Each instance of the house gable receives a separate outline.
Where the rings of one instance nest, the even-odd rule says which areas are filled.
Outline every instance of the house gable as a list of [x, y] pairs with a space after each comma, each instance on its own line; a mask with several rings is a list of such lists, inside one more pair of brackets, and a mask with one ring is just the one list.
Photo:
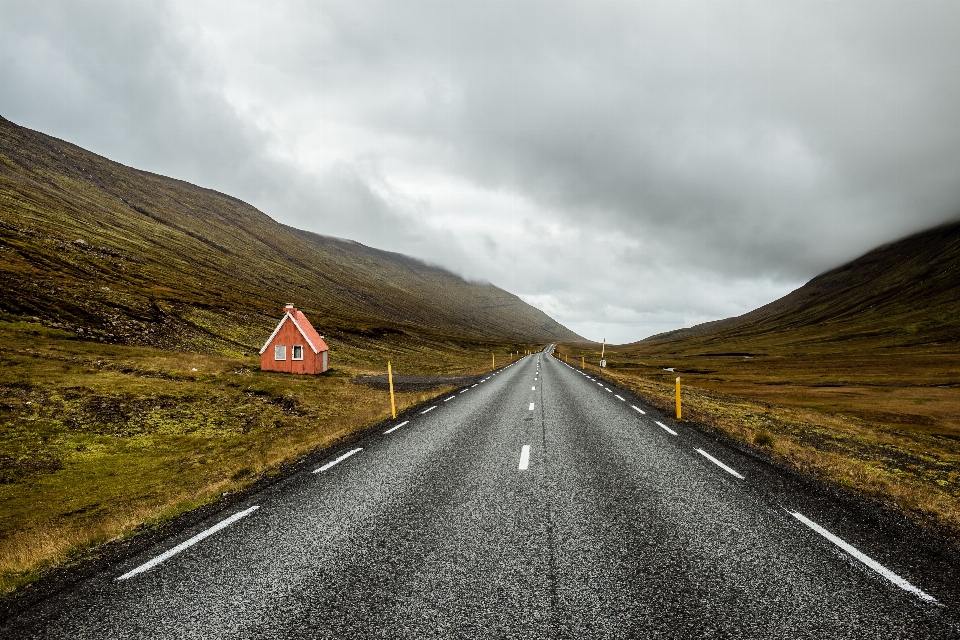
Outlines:
[[284, 316], [279, 322], [275, 329], [259, 352], [260, 356], [266, 351], [288, 319], [292, 322], [300, 334], [311, 348], [316, 355], [329, 349], [321, 337], [309, 322], [304, 314], [296, 309], [296, 314], [300, 316], [299, 321], [297, 317], [289, 312], [286, 312]]

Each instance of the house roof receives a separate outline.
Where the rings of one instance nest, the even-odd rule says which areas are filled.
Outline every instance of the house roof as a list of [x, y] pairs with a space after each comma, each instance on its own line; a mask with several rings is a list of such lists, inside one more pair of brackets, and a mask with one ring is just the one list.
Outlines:
[[316, 353], [329, 350], [324, 341], [300, 309], [288, 309], [284, 316], [259, 352], [261, 355], [265, 352], [280, 330], [284, 323], [288, 320], [292, 321], [313, 351]]

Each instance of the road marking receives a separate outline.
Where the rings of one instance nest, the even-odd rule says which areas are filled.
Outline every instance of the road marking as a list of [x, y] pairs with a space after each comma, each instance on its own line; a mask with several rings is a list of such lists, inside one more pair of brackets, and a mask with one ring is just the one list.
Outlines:
[[461, 394], [466, 392], [470, 390], [469, 389], [465, 389], [459, 392]]
[[600, 386], [603, 386], [603, 384], [599, 382], [596, 383]]
[[158, 565], [184, 550], [210, 536], [240, 519], [248, 515], [259, 508], [259, 506], [252, 506], [225, 519], [215, 525], [183, 542], [169, 550], [117, 578], [117, 581], [125, 580], [148, 570]]
[[529, 405], [529, 410], [533, 411], [535, 407], [535, 403], [531, 402]]
[[405, 421], [385, 431], [384, 434], [389, 434], [394, 431], [404, 426], [409, 423], [409, 421]]
[[740, 479], [744, 479], [744, 476], [739, 473], [728, 466], [702, 449], [697, 449], [697, 452], [704, 456], [715, 464], [729, 473], [734, 476]]
[[479, 385], [475, 384], [470, 387], [471, 388], [478, 386]]
[[631, 408], [635, 410], [641, 414], [645, 415], [645, 411], [644, 411], [638, 407], [637, 406], [631, 405]]
[[656, 420], [656, 424], [665, 430], [669, 433], [676, 436], [678, 432], [676, 432], [667, 426], [662, 423]]
[[850, 555], [857, 559], [902, 589], [911, 592], [927, 602], [937, 603], [937, 600], [895, 573], [888, 569], [818, 524], [810, 520], [798, 512], [788, 512], [801, 522], [842, 549]]
[[444, 400], [444, 402], [451, 401], [449, 400], [455, 399], [455, 396], [452, 396]]
[[518, 470], [527, 470], [529, 465], [530, 445], [523, 445], [521, 451], [520, 459], [519, 461]]
[[625, 401], [626, 400], [622, 397], [618, 395], [615, 395], [615, 397], [621, 401]]
[[431, 407], [421, 412], [420, 411], [421, 415], [425, 414], [431, 411], [436, 408], [437, 408], [436, 404], [435, 406], [431, 406]]
[[612, 393], [612, 390], [606, 387], [604, 387], [607, 391]]
[[326, 471], [342, 461], [359, 452], [363, 449], [361, 448], [355, 448], [332, 461], [325, 464], [319, 468], [313, 471], [314, 474]]
[[536, 390], [536, 387], [534, 386], [533, 385], [532, 390]]

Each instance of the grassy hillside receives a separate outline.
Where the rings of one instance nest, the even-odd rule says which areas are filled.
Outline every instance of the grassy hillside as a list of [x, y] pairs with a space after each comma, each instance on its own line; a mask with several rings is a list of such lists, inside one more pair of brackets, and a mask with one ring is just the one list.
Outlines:
[[934, 228], [877, 248], [855, 260], [820, 275], [785, 297], [739, 317], [716, 321], [651, 337], [641, 342], [645, 345], [652, 343], [665, 347], [682, 344], [684, 349], [694, 344], [710, 349], [718, 345], [740, 344], [748, 349], [768, 337], [778, 344], [795, 344], [854, 341], [869, 344], [871, 348], [928, 347], [933, 344], [954, 344], [960, 341], [960, 244], [960, 221]]
[[579, 337], [518, 298], [489, 284], [469, 282], [445, 270], [397, 254], [286, 227], [247, 204], [229, 196], [180, 181], [125, 167], [68, 143], [18, 126], [0, 117], [0, 285], [3, 289], [0, 311], [22, 318], [35, 317], [46, 326], [68, 329], [97, 340], [238, 355], [262, 346], [284, 302], [295, 302], [324, 334], [353, 345], [386, 334], [415, 339], [447, 337], [539, 343]]
[[[515, 353], [558, 339], [580, 338], [522, 300], [489, 284], [474, 283], [407, 257], [286, 227], [239, 200], [189, 184], [125, 167], [66, 143], [0, 119], [0, 577], [0, 595], [24, 586], [51, 568], [94, 553], [101, 542], [132, 535], [274, 473], [278, 467], [390, 416], [387, 392], [354, 383], [361, 375], [382, 374], [389, 359], [399, 375], [467, 374], [490, 370], [492, 353], [502, 366]], [[320, 377], [261, 373], [257, 351], [271, 332], [286, 301], [303, 309], [331, 347], [331, 370]], [[398, 394], [399, 411], [451, 388]]]
[[783, 298], [742, 316], [672, 332], [608, 350], [609, 374], [670, 408], [674, 377], [682, 377], [687, 417], [765, 449], [774, 457], [902, 509], [917, 520], [945, 527], [960, 539], [960, 223], [952, 223], [882, 246], [851, 262], [823, 274]]

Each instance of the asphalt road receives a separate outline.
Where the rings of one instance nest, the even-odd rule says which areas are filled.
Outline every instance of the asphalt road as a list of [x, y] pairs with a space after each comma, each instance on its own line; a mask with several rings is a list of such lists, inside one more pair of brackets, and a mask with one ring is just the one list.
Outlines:
[[397, 428], [399, 421], [327, 456], [315, 465], [180, 533], [9, 618], [0, 636], [51, 638], [349, 638], [353, 637], [578, 638], [960, 638], [957, 550], [850, 499], [842, 498], [657, 412], [625, 392], [542, 353], [524, 359], [470, 387], [438, 401]]

